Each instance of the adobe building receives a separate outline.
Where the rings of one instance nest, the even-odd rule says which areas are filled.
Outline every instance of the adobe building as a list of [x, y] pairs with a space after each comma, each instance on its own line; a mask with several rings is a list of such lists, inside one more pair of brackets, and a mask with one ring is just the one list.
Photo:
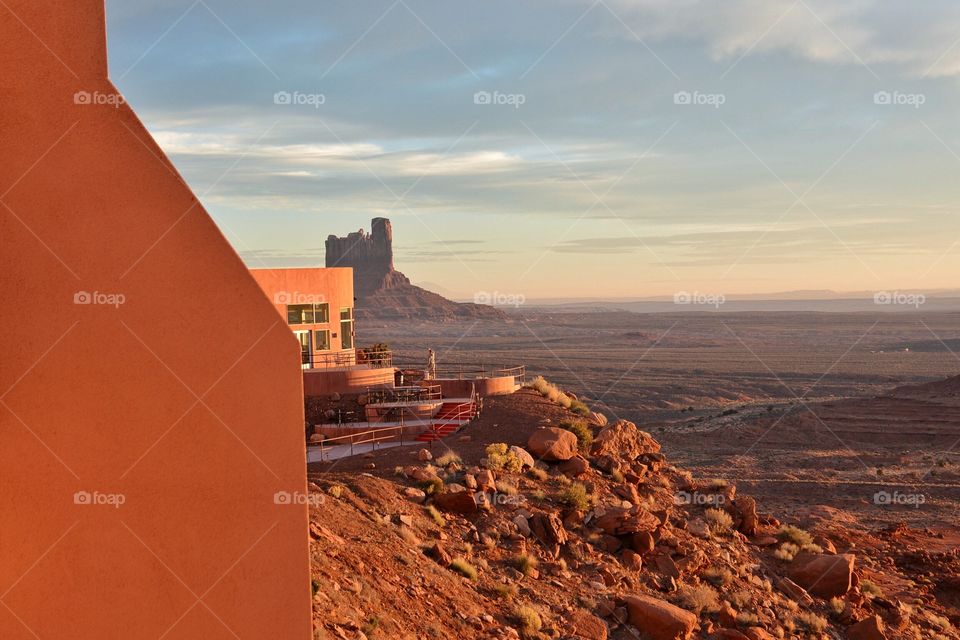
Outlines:
[[108, 79], [103, 0], [4, 0], [0, 12], [0, 300], [0, 633], [3, 640], [158, 638], [170, 639], [312, 638], [301, 350], [297, 340], [186, 184]]
[[354, 277], [352, 268], [302, 268], [298, 269], [257, 269], [250, 272], [274, 306], [282, 321], [295, 335], [300, 346], [300, 361], [303, 372], [304, 396], [312, 397], [334, 394], [363, 393], [372, 388], [393, 387], [395, 375], [389, 353], [384, 352], [375, 358], [365, 358], [356, 345], [354, 309]]

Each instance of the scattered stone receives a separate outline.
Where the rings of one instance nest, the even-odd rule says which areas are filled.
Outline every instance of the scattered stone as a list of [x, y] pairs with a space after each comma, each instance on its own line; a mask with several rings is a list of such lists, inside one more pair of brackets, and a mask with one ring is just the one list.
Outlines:
[[574, 611], [567, 616], [566, 623], [566, 631], [574, 638], [578, 640], [607, 640], [608, 636], [608, 630], [606, 624], [600, 619], [595, 616], [583, 611]]
[[735, 501], [734, 508], [739, 519], [737, 530], [745, 535], [750, 536], [756, 535], [759, 524], [756, 508], [756, 502], [754, 498], [742, 496]]
[[789, 570], [791, 579], [812, 594], [826, 599], [845, 595], [852, 587], [855, 556], [851, 554], [838, 555], [822, 554], [799, 554], [790, 566]]
[[588, 473], [590, 468], [589, 462], [583, 457], [578, 455], [568, 460], [563, 462], [557, 466], [558, 471], [567, 476], [574, 478], [582, 476]]
[[641, 595], [634, 595], [626, 597], [626, 604], [630, 623], [652, 640], [685, 640], [689, 639], [697, 622], [697, 616], [691, 613], [657, 598]]
[[888, 638], [885, 632], [885, 627], [880, 617], [875, 615], [850, 627], [848, 633], [849, 640], [887, 640]]
[[450, 565], [452, 561], [452, 558], [442, 545], [438, 542], [436, 542], [427, 550], [428, 554], [440, 565], [446, 567]]
[[531, 454], [525, 449], [518, 446], [514, 445], [509, 447], [508, 454], [511, 454], [517, 457], [521, 462], [525, 468], [532, 468], [536, 465], [535, 460]]
[[434, 499], [434, 504], [440, 509], [444, 511], [463, 514], [472, 514], [478, 512], [479, 508], [477, 502], [472, 494], [465, 490], [458, 492], [450, 492], [437, 495]]
[[431, 452], [427, 449], [421, 449], [417, 455], [419, 461], [423, 462], [427, 462], [433, 460], [433, 456]]
[[634, 423], [624, 420], [620, 420], [614, 424], [604, 427], [599, 433], [592, 444], [591, 453], [594, 457], [603, 456], [609, 456], [616, 459], [634, 460], [645, 454], [660, 453], [661, 445], [649, 434], [638, 429]]
[[424, 491], [411, 487], [407, 487], [402, 491], [405, 497], [412, 502], [420, 504], [424, 502], [426, 498], [426, 495]]
[[567, 461], [578, 454], [578, 441], [576, 435], [569, 431], [554, 427], [541, 427], [534, 431], [529, 438], [527, 447], [534, 456], [546, 461]]

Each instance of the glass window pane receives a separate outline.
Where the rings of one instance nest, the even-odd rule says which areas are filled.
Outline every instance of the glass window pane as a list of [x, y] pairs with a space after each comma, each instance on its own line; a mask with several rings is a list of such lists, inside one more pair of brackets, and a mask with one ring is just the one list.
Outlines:
[[318, 351], [330, 350], [330, 339], [331, 335], [329, 330], [320, 330], [315, 332], [315, 349]]
[[341, 308], [340, 315], [341, 320], [348, 320], [352, 319], [352, 308]]
[[315, 310], [315, 323], [318, 324], [329, 323], [329, 304], [321, 304], [315, 305], [314, 312]]
[[288, 324], [292, 325], [303, 324], [314, 324], [314, 310], [313, 305], [289, 305], [287, 308]]

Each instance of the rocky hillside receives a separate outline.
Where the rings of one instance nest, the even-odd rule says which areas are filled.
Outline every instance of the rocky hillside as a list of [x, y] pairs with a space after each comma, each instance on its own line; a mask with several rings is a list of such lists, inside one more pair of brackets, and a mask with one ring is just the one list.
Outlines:
[[311, 470], [315, 637], [416, 639], [545, 638], [678, 640], [696, 638], [763, 640], [768, 638], [927, 639], [959, 639], [955, 626], [960, 620], [960, 564], [954, 531], [915, 531], [900, 526], [877, 532], [858, 531], [856, 522], [823, 506], [820, 519], [805, 521], [766, 513], [731, 483], [696, 478], [669, 463], [652, 437], [625, 420], [613, 424], [572, 404], [581, 417], [527, 388], [510, 397], [489, 399], [483, 418], [432, 451], [408, 447], [390, 449]]

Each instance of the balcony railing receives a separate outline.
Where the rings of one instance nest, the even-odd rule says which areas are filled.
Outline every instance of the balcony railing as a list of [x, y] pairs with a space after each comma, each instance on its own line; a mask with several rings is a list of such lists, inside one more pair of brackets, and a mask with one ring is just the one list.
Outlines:
[[353, 349], [338, 352], [303, 354], [302, 359], [302, 365], [305, 370], [318, 369], [330, 369], [351, 367], [357, 365], [366, 365], [372, 368], [389, 368], [393, 366], [393, 356], [392, 352], [384, 350], [373, 351], [361, 349]]

